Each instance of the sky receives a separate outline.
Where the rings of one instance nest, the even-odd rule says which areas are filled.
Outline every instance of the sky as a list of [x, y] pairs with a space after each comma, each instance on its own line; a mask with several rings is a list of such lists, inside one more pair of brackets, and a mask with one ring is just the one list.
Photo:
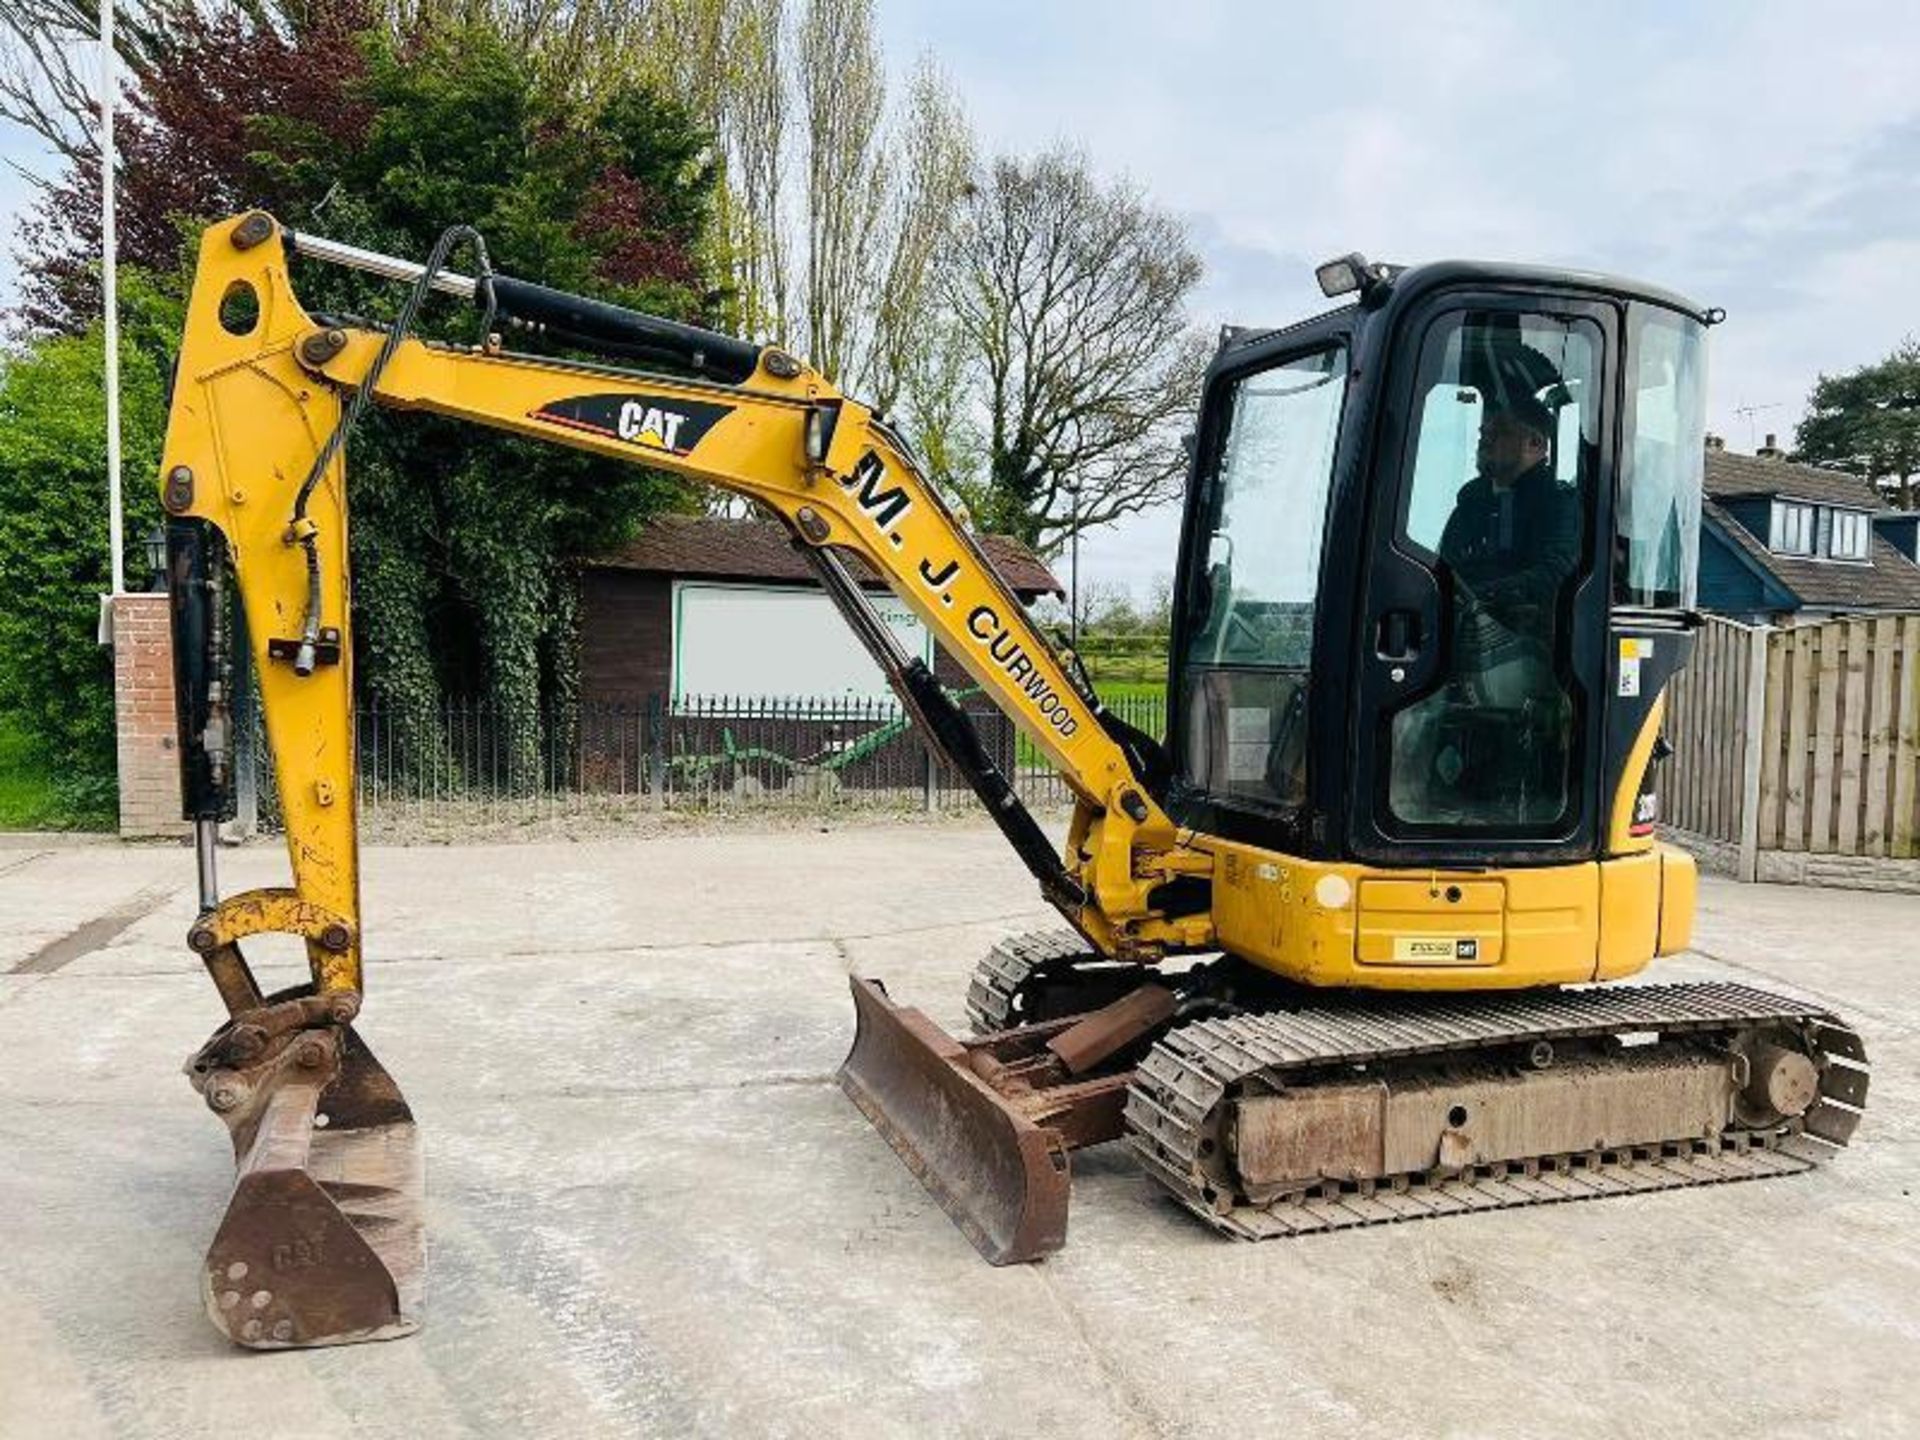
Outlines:
[[[1061, 140], [1081, 146], [1102, 173], [1129, 177], [1186, 221], [1208, 269], [1195, 314], [1202, 324], [1278, 325], [1327, 308], [1312, 281], [1312, 263], [1352, 250], [1401, 264], [1456, 257], [1519, 261], [1625, 273], [1726, 309], [1728, 322], [1712, 331], [1709, 427], [1745, 451], [1776, 431], [1786, 444], [1816, 376], [1881, 358], [1920, 324], [1920, 5], [1817, 4], [1304, 4], [1254, 0], [1023, 0], [880, 0], [882, 35], [897, 66], [929, 50], [952, 78], [986, 149], [1027, 152]], [[1117, 525], [1083, 543], [1082, 575], [1145, 589], [1172, 565], [1178, 515], [1164, 511]]]
[[[1202, 326], [1280, 324], [1326, 308], [1310, 276], [1313, 262], [1352, 250], [1399, 263], [1465, 257], [1572, 266], [1630, 274], [1726, 309], [1729, 320], [1713, 332], [1710, 428], [1747, 451], [1772, 431], [1789, 438], [1815, 377], [1880, 358], [1920, 326], [1920, 7], [1905, 4], [1611, 3], [1298, 4], [1259, 0], [878, 0], [881, 34], [897, 74], [929, 51], [951, 77], [986, 151], [1029, 152], [1062, 141], [1082, 147], [1100, 173], [1131, 179], [1186, 222], [1208, 270], [1193, 312]], [[1177, 517], [1165, 511], [1123, 522], [1082, 545], [1082, 575], [1145, 591], [1172, 566]], [[27, 190], [0, 167], [0, 222], [8, 231]], [[0, 124], [0, 158], [38, 163], [30, 141]]]

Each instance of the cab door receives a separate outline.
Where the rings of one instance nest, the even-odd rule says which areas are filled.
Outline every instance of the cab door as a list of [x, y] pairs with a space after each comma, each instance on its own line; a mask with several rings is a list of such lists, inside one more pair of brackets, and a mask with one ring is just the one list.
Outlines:
[[1350, 382], [1350, 337], [1344, 329], [1309, 327], [1214, 374], [1209, 384], [1185, 526], [1170, 668], [1169, 746], [1174, 774], [1170, 807], [1183, 824], [1298, 854], [1306, 840], [1315, 757], [1322, 746], [1309, 743], [1315, 695], [1340, 692], [1341, 678], [1319, 670], [1323, 568], [1328, 565], [1326, 535]]
[[1566, 863], [1595, 854], [1607, 615], [1604, 554], [1595, 537], [1609, 534], [1618, 318], [1611, 304], [1541, 293], [1452, 291], [1423, 300], [1396, 325], [1375, 463], [1355, 645], [1348, 830], [1355, 856], [1392, 864]]

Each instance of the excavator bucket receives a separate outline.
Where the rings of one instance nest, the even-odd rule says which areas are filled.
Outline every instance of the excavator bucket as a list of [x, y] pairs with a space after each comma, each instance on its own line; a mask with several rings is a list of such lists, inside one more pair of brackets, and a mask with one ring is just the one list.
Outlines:
[[969, 1049], [948, 1035], [918, 1010], [894, 1005], [876, 979], [851, 978], [857, 1021], [855, 1042], [838, 1075], [841, 1086], [984, 1257], [995, 1266], [1030, 1261], [1059, 1249], [1066, 1238], [1071, 1163], [1060, 1134], [1018, 1112], [977, 1074], [969, 1063]]
[[232, 1132], [237, 1164], [236, 1184], [203, 1269], [203, 1298], [212, 1323], [237, 1344], [263, 1349], [319, 1346], [398, 1337], [417, 1329], [424, 1278], [423, 1159], [414, 1119], [394, 1082], [349, 1024], [297, 1032], [257, 1064], [232, 1069], [207, 1060], [233, 1028], [226, 1026], [188, 1066], [190, 1077]]

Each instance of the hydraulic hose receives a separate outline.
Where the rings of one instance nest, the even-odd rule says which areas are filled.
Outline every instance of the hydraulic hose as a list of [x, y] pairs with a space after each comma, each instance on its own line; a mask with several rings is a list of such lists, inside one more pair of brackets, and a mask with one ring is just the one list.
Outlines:
[[304, 616], [294, 663], [295, 674], [305, 677], [315, 670], [322, 615], [321, 566], [317, 548], [318, 528], [307, 516], [308, 499], [344, 446], [346, 440], [372, 398], [380, 379], [404, 338], [412, 331], [423, 303], [455, 246], [465, 240], [474, 246], [486, 308], [483, 333], [491, 330], [494, 312], [493, 275], [484, 239], [471, 225], [455, 225], [445, 230], [436, 242], [423, 269], [412, 286], [367, 373], [348, 397], [339, 419], [313, 463], [296, 496], [286, 536], [288, 543], [302, 546], [306, 562], [307, 592]]

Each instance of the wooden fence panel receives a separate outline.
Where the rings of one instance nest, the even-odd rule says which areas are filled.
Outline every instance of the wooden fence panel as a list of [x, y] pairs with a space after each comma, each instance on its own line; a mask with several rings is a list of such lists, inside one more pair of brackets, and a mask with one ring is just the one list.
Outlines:
[[1920, 834], [1920, 789], [1915, 771], [1920, 770], [1920, 615], [1907, 615], [1900, 620], [1899, 640], [1891, 647], [1898, 656], [1891, 681], [1896, 698], [1896, 712], [1892, 720], [1895, 738], [1892, 758], [1893, 780], [1891, 792], [1890, 854], [1898, 858], [1914, 857], [1917, 852], [1916, 839]]
[[1761, 731], [1760, 815], [1758, 820], [1757, 843], [1761, 849], [1775, 849], [1780, 847], [1782, 798], [1785, 783], [1784, 764], [1784, 746], [1786, 733], [1788, 650], [1775, 636], [1768, 636], [1766, 653], [1764, 718]]
[[1839, 674], [1839, 748], [1835, 850], [1841, 854], [1859, 854], [1864, 781], [1862, 754], [1867, 738], [1865, 733], [1868, 621], [1850, 618], [1840, 628], [1846, 647]]
[[1742, 781], [1749, 740], [1745, 733], [1750, 634], [1749, 628], [1709, 616], [1696, 638], [1692, 659], [1671, 686], [1664, 731], [1674, 750], [1660, 783], [1665, 823], [1717, 840], [1737, 844], [1740, 830]]
[[1869, 666], [1866, 754], [1860, 853], [1883, 858], [1889, 854], [1888, 840], [1892, 811], [1892, 797], [1889, 783], [1894, 737], [1892, 722], [1894, 693], [1893, 679], [1898, 657], [1897, 640], [1901, 624], [1897, 617], [1875, 616], [1869, 623]]
[[1730, 631], [1724, 637], [1726, 667], [1729, 675], [1728, 693], [1729, 727], [1734, 741], [1729, 750], [1728, 761], [1722, 765], [1723, 824], [1727, 834], [1739, 840], [1746, 801], [1746, 772], [1759, 741], [1759, 735], [1752, 733], [1750, 695], [1756, 677], [1753, 670], [1753, 632], [1746, 630]]
[[1814, 741], [1808, 725], [1812, 713], [1813, 681], [1817, 636], [1813, 627], [1797, 627], [1780, 638], [1788, 648], [1788, 667], [1784, 682], [1787, 688], [1786, 778], [1782, 799], [1780, 848], [1786, 851], [1803, 851], [1806, 847], [1808, 800], [1808, 763]]
[[1842, 673], [1840, 659], [1844, 622], [1810, 627], [1818, 655], [1815, 672], [1813, 747], [1809, 759], [1809, 819], [1805, 846], [1809, 853], [1831, 853], [1837, 764], [1837, 740]]
[[[1755, 630], [1709, 616], [1698, 635], [1693, 660], [1671, 688], [1665, 726], [1674, 754], [1661, 784], [1666, 823], [1714, 840], [1738, 844], [1747, 826], [1746, 847], [1827, 855], [1906, 859], [1920, 857], [1920, 613], [1847, 618], [1766, 632], [1764, 658], [1755, 651]], [[1749, 697], [1757, 676], [1765, 693]], [[1757, 809], [1749, 824], [1745, 811], [1749, 803]]]

